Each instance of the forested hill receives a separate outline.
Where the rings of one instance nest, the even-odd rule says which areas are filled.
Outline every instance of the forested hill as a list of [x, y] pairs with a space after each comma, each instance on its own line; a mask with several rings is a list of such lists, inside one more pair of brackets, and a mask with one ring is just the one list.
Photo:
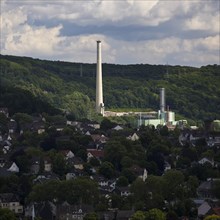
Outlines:
[[[123, 108], [127, 109], [136, 108], [157, 110], [159, 107], [159, 88], [163, 86], [166, 90], [166, 102], [170, 109], [188, 118], [202, 120], [220, 118], [220, 65], [210, 65], [199, 68], [180, 66], [152, 65], [145, 64], [129, 65], [125, 65], [103, 64], [103, 78], [104, 102], [107, 109], [112, 109]], [[16, 95], [16, 90], [22, 91], [31, 95], [33, 99], [41, 100], [44, 106], [48, 106], [70, 111], [75, 113], [76, 117], [87, 117], [93, 114], [95, 95], [95, 81], [96, 65], [56, 61], [48, 61], [23, 57], [10, 56], [0, 55], [1, 75], [1, 94], [0, 107], [8, 107], [11, 112], [16, 110], [19, 101], [9, 103], [9, 100], [18, 99]], [[27, 106], [22, 111], [30, 113], [31, 109]], [[31, 106], [31, 101], [26, 104]], [[36, 108], [42, 105], [38, 104]]]

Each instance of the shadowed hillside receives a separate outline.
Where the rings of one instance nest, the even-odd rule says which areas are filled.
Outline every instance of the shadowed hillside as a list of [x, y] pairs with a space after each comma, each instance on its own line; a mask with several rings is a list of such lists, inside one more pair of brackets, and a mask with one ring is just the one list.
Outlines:
[[[104, 102], [107, 109], [125, 108], [124, 109], [136, 108], [157, 110], [159, 107], [159, 88], [162, 87], [166, 88], [166, 96], [167, 104], [171, 109], [188, 118], [199, 120], [220, 118], [220, 65], [210, 65], [199, 68], [180, 66], [150, 65], [146, 64], [130, 65], [125, 65], [103, 64], [103, 78]], [[32, 97], [24, 98], [22, 102], [32, 105], [27, 101], [33, 97], [56, 108], [73, 112], [78, 117], [87, 117], [94, 114], [95, 88], [95, 76], [96, 68], [95, 64], [85, 64], [55, 61], [49, 61], [29, 58], [25, 57], [7, 56], [0, 55], [1, 75], [1, 87], [3, 88], [1, 98], [1, 105], [10, 103], [2, 100], [7, 100], [7, 92], [3, 91], [6, 86], [16, 93], [17, 90], [32, 94]], [[28, 111], [33, 111], [30, 107]]]

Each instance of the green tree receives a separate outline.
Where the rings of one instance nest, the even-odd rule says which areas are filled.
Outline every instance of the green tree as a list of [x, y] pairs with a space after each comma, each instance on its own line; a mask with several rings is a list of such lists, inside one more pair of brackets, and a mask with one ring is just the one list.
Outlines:
[[52, 180], [47, 182], [46, 183], [34, 185], [31, 192], [30, 193], [27, 200], [36, 202], [47, 201], [54, 201], [52, 200], [57, 199], [58, 193], [58, 188], [60, 184], [60, 182], [56, 180]]
[[15, 174], [5, 178], [3, 177], [0, 178], [0, 192], [4, 193], [7, 192], [15, 193], [15, 194], [17, 193], [20, 186], [19, 181], [19, 177]]
[[104, 118], [101, 123], [100, 125], [100, 129], [106, 131], [109, 129], [111, 129], [117, 124], [113, 122], [107, 118]]
[[[105, 72], [105, 96], [108, 101], [106, 108], [119, 108], [123, 107], [127, 110], [138, 107], [145, 108], [157, 109], [159, 100], [158, 91], [158, 87], [166, 87], [169, 94], [169, 102], [172, 103], [172, 107], [177, 113], [192, 119], [211, 118], [220, 118], [217, 106], [218, 106], [219, 86], [220, 82], [219, 77], [219, 65], [210, 65], [198, 68], [169, 66], [169, 79], [164, 77], [165, 65], [150, 65], [146, 64], [136, 65], [122, 65], [104, 64]], [[51, 104], [61, 109], [67, 109], [77, 117], [92, 117], [90, 112], [94, 112], [91, 100], [94, 100], [95, 89], [93, 85], [95, 84], [95, 78], [91, 77], [95, 64], [84, 64], [83, 71], [83, 79], [79, 76], [78, 63], [68, 63], [37, 60], [33, 59], [1, 55], [0, 60], [2, 85], [0, 89], [1, 96], [0, 105], [9, 107], [9, 112], [26, 112], [30, 113], [37, 112], [49, 112], [56, 114], [57, 110], [51, 107]], [[192, 88], [187, 87], [191, 82]], [[187, 101], [189, 96], [192, 102]], [[117, 85], [120, 81], [120, 86]]]
[[163, 177], [151, 175], [149, 175], [145, 182], [147, 190], [148, 190], [148, 193], [152, 193], [152, 197], [154, 197], [154, 195], [158, 194], [162, 196], [163, 197], [165, 197], [166, 193], [166, 186], [167, 182], [163, 179]]
[[131, 193], [132, 191], [134, 193], [134, 197], [136, 201], [144, 201], [146, 197], [147, 198], [149, 196], [147, 190], [145, 182], [143, 182], [143, 180], [139, 178], [138, 178], [132, 183], [131, 188]]
[[135, 174], [130, 170], [128, 169], [123, 169], [122, 173], [121, 174], [127, 178], [129, 183], [132, 183], [136, 178]]
[[213, 191], [215, 195], [219, 200], [220, 198], [220, 181], [214, 181], [214, 187]]
[[220, 216], [216, 215], [210, 215], [206, 217], [205, 216], [204, 220], [219, 220], [220, 218]]
[[168, 213], [166, 215], [166, 219], [169, 220], [178, 220], [179, 219], [177, 214], [173, 211], [168, 211]]
[[92, 157], [89, 162], [92, 166], [96, 166], [94, 167], [100, 166], [100, 162], [97, 158], [93, 157]]
[[64, 156], [61, 154], [57, 153], [57, 155], [56, 153], [52, 160], [52, 163], [53, 171], [59, 175], [62, 176], [65, 174], [67, 166], [66, 168], [66, 162]]
[[189, 176], [187, 181], [186, 184], [187, 189], [188, 193], [188, 197], [195, 197], [197, 193], [197, 189], [199, 185], [199, 181], [197, 177], [195, 176]]
[[123, 168], [128, 168], [132, 166], [134, 162], [130, 157], [126, 156], [124, 156], [121, 161], [121, 164]]
[[96, 213], [92, 212], [93, 213], [89, 213], [84, 216], [83, 220], [98, 220], [98, 215]]
[[22, 113], [17, 113], [15, 114], [14, 114], [13, 118], [18, 124], [18, 126], [21, 130], [22, 125], [23, 127], [24, 125], [32, 122], [32, 116], [28, 115], [30, 114]]
[[[178, 196], [178, 192], [182, 193], [182, 192], [181, 188], [183, 187], [184, 183], [184, 176], [181, 171], [173, 170], [168, 170], [163, 176], [163, 178], [166, 182], [166, 187], [167, 193], [166, 197], [170, 200], [174, 199], [174, 198], [178, 197]], [[181, 198], [181, 196], [183, 194], [179, 195]]]
[[0, 208], [0, 220], [17, 220], [16, 216], [15, 215], [11, 210], [3, 208]]
[[111, 196], [111, 207], [114, 208], [121, 208], [123, 203], [123, 199], [120, 195], [116, 194], [113, 193]]
[[166, 216], [165, 216], [164, 212], [163, 212], [159, 209], [153, 208], [155, 209], [152, 209], [147, 212], [146, 213], [146, 218], [144, 219], [149, 220], [166, 220]]
[[116, 169], [120, 169], [121, 167], [121, 159], [125, 156], [127, 152], [125, 147], [118, 141], [110, 141], [108, 142], [107, 142], [104, 150], [105, 152], [105, 159], [110, 162], [114, 165]]
[[64, 116], [60, 115], [46, 115], [45, 117], [47, 122], [51, 124], [65, 124], [66, 122], [66, 120]]
[[132, 215], [131, 220], [145, 220], [145, 213], [142, 211], [137, 211]]
[[116, 184], [117, 186], [122, 187], [128, 186], [129, 183], [127, 178], [124, 176], [120, 176], [117, 181]]
[[0, 113], [0, 132], [3, 134], [5, 134], [8, 130], [7, 126], [8, 122], [6, 115], [4, 113]]
[[164, 136], [168, 136], [169, 135], [169, 131], [167, 126], [163, 126], [159, 129], [160, 135]]
[[97, 184], [92, 180], [88, 178], [83, 178], [79, 177], [79, 178], [66, 181], [66, 180], [59, 182], [58, 189], [56, 193], [58, 201], [62, 202], [66, 201], [71, 204], [77, 204], [81, 202], [87, 204], [94, 204], [94, 202], [97, 202], [98, 196], [99, 196]]
[[99, 173], [105, 177], [109, 179], [113, 177], [115, 173], [114, 169], [114, 165], [113, 167], [112, 163], [105, 161], [107, 162], [103, 162], [100, 167], [99, 169]]

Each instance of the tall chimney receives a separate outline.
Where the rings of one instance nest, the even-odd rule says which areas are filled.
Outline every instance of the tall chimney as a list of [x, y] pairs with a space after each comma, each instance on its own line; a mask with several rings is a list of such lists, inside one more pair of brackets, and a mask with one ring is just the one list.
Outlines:
[[97, 42], [97, 60], [96, 77], [96, 112], [102, 114], [100, 115], [104, 115], [104, 111], [103, 94], [102, 77], [102, 69], [101, 52], [101, 42], [99, 39]]
[[165, 112], [165, 88], [160, 88], [160, 112], [163, 113]]

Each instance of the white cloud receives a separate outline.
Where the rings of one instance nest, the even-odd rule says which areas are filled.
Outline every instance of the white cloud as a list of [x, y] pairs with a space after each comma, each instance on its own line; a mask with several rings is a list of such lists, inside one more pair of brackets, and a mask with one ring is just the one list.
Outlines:
[[[103, 62], [112, 63], [161, 63], [202, 65], [210, 63], [219, 63], [218, 53], [219, 47], [219, 15], [215, 5], [210, 1], [145, 1], [128, 0], [122, 1], [103, 1], [99, 0], [89, 1], [62, 1], [46, 2], [40, 1], [24, 1], [18, 2], [3, 1], [1, 12], [1, 53], [8, 54], [32, 56], [41, 58], [66, 60], [76, 62], [96, 62], [96, 40], [102, 40], [103, 56]], [[99, 26], [100, 31], [103, 25], [107, 30], [110, 27], [141, 26], [146, 29], [146, 35], [149, 26], [156, 28], [165, 22], [172, 22], [174, 34], [176, 29], [184, 34], [184, 31], [188, 33], [187, 37], [181, 36], [181, 33], [177, 36], [169, 34], [169, 29], [165, 30], [157, 30], [159, 34], [154, 36], [149, 40], [146, 39], [138, 41], [124, 39], [117, 36], [104, 34], [104, 32], [94, 33], [77, 33], [77, 35], [70, 35], [66, 36], [61, 33], [67, 22], [78, 25], [86, 29], [90, 25], [95, 27]], [[195, 30], [203, 31], [203, 36], [193, 36]], [[133, 35], [140, 30], [134, 29], [129, 30]], [[181, 24], [183, 24], [182, 28], [177, 27]], [[165, 32], [166, 37], [162, 38]]]
[[116, 60], [125, 60], [125, 62], [132, 63], [139, 63], [164, 64], [168, 61], [171, 65], [178, 64], [191, 65], [192, 62], [195, 66], [211, 63], [219, 63], [219, 58], [218, 54], [219, 48], [219, 35], [204, 38], [194, 39], [182, 39], [174, 37], [168, 38], [161, 40], [152, 40], [136, 42], [132, 42], [114, 41], [113, 45], [115, 46], [116, 51]]
[[19, 28], [19, 24], [20, 25], [24, 24], [27, 20], [27, 14], [25, 14], [22, 7], [19, 7], [19, 8], [11, 10], [10, 11], [1, 13], [0, 18], [1, 16], [1, 29], [4, 33], [5, 34], [14, 30], [15, 29]]
[[[153, 7], [157, 5], [158, 1], [157, 0], [153, 1], [103, 1], [98, 4], [96, 8], [95, 6], [91, 11], [91, 16], [95, 18], [98, 23], [99, 19], [102, 23], [102, 20], [107, 21], [117, 22], [122, 21], [126, 23], [127, 24], [141, 24], [139, 23], [143, 21], [143, 18], [147, 18], [150, 11]], [[146, 24], [147, 20], [145, 20]]]
[[182, 49], [185, 51], [194, 53], [192, 52], [194, 51], [217, 51], [215, 52], [219, 51], [219, 35], [214, 35], [216, 36], [211, 36], [203, 38], [189, 40], [183, 40], [182, 45]]
[[27, 25], [25, 25], [22, 30], [22, 32], [18, 32], [8, 35], [5, 45], [5, 52], [23, 54], [29, 54], [27, 55], [37, 54], [52, 55], [54, 51], [54, 47], [59, 43], [61, 39], [58, 37], [61, 26], [60, 26], [53, 28], [47, 29], [44, 27], [37, 28], [33, 28]]
[[207, 31], [207, 33], [218, 33], [219, 35], [220, 29], [220, 16], [219, 12], [220, 8], [220, 1], [210, 1], [206, 0], [208, 1], [203, 1], [202, 4], [195, 4], [195, 9], [194, 13], [191, 13], [191, 16], [185, 18], [184, 26], [183, 27], [184, 29], [193, 30], [198, 30]]
[[189, 19], [185, 22], [185, 28], [191, 30], [203, 30], [210, 31], [213, 33], [219, 33], [220, 27], [219, 18], [220, 20], [219, 14], [213, 14], [205, 15], [201, 13]]

